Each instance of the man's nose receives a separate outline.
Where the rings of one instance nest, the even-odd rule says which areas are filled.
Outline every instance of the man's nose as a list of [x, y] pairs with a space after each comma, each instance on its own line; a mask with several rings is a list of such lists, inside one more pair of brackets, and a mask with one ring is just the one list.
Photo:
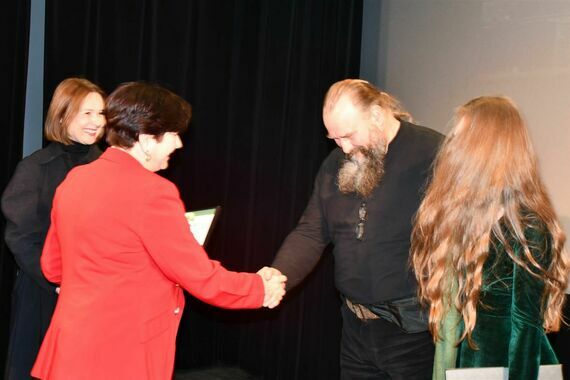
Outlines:
[[352, 150], [353, 149], [353, 145], [346, 139], [340, 139], [337, 143], [341, 148], [345, 154], [349, 154]]

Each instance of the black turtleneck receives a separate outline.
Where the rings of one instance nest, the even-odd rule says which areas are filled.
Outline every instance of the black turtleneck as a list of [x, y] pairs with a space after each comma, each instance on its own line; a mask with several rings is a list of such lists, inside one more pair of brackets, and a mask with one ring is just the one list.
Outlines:
[[92, 146], [93, 145], [87, 145], [75, 142], [70, 143], [72, 144], [66, 145], [61, 145], [63, 150], [66, 163], [70, 169], [80, 164], [83, 164], [87, 162], [87, 156]]

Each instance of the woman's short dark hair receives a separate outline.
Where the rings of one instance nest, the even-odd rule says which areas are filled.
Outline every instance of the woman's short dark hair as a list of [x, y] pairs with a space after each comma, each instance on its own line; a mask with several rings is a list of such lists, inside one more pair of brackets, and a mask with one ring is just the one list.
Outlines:
[[187, 128], [191, 118], [191, 106], [184, 99], [172, 92], [158, 85], [141, 82], [131, 82], [122, 84], [111, 93], [106, 101], [107, 133], [106, 140], [109, 145], [130, 148], [137, 141], [140, 134], [152, 135], [160, 141], [165, 132], [183, 133]]

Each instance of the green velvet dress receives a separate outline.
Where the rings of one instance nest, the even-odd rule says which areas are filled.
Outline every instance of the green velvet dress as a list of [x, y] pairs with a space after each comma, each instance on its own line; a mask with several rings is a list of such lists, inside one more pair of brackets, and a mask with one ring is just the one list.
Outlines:
[[[461, 341], [457, 350], [453, 350], [450, 337], [456, 337], [461, 334], [463, 328], [455, 311], [449, 312], [442, 326], [446, 339], [436, 344], [436, 363], [434, 371], [434, 379], [445, 379], [444, 371], [455, 356], [456, 368], [481, 367], [509, 367], [509, 379], [518, 380], [533, 380], [537, 379], [539, 364], [559, 364], [556, 356], [546, 337], [543, 327], [543, 306], [541, 302], [544, 283], [513, 262], [499, 242], [495, 240], [491, 245], [489, 256], [484, 265], [483, 284], [477, 314], [476, 324], [472, 336], [473, 342], [477, 345], [477, 349], [470, 348], [466, 340]], [[543, 226], [526, 229], [525, 234], [532, 255], [543, 267], [547, 267], [551, 259], [550, 240]], [[511, 236], [510, 243], [517, 256], [525, 261], [520, 245]]]

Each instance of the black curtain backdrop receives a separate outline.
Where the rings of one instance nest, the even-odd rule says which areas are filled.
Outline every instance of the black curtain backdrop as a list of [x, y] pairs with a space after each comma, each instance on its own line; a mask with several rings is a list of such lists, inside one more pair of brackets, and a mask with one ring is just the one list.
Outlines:
[[[184, 138], [185, 147], [177, 155], [166, 175], [178, 185], [189, 209], [223, 205], [223, 215], [208, 252], [233, 270], [254, 271], [270, 262], [284, 237], [296, 222], [307, 201], [318, 165], [332, 146], [325, 139], [320, 114], [322, 98], [328, 86], [336, 80], [358, 75], [362, 2], [334, 0], [272, 2], [264, 1], [121, 1], [47, 0], [46, 29], [45, 109], [58, 82], [69, 76], [82, 76], [101, 84], [108, 92], [121, 82], [140, 79], [161, 83], [187, 98], [194, 105], [194, 117], [191, 128]], [[177, 363], [180, 378], [250, 378], [237, 369], [187, 372], [183, 369], [219, 366], [241, 367], [259, 379], [337, 379], [340, 323], [338, 297], [333, 285], [331, 254], [325, 254], [321, 263], [303, 285], [288, 294], [282, 306], [272, 311], [228, 311], [212, 308], [189, 297], [179, 333]], [[31, 0], [3, 1], [0, 7], [2, 54], [0, 73], [4, 87], [1, 96], [3, 137], [0, 141], [0, 190], [4, 189], [22, 153], [26, 74]], [[14, 260], [0, 237], [0, 374], [4, 371], [10, 308], [10, 298], [15, 272]], [[568, 375], [570, 333], [567, 325], [561, 333], [549, 336]], [[3, 232], [5, 222], [0, 213], [0, 227]], [[568, 303], [564, 315], [570, 316]]]
[[[211, 257], [219, 260], [228, 268], [240, 271], [255, 271], [271, 262], [283, 239], [296, 223], [306, 205], [318, 167], [333, 145], [326, 139], [321, 117], [322, 99], [328, 87], [339, 79], [358, 76], [360, 52], [362, 0], [218, 1], [160, 1], [156, 0], [100, 1], [57, 0], [46, 2], [46, 31], [45, 92], [46, 106], [56, 85], [68, 76], [83, 76], [97, 83], [110, 92], [122, 81], [143, 80], [160, 83], [186, 98], [193, 106], [194, 114], [190, 129], [183, 139], [185, 147], [177, 153], [165, 175], [176, 183], [188, 209], [222, 205], [222, 215], [208, 250]], [[229, 311], [212, 308], [189, 297], [178, 338], [177, 369], [226, 365], [239, 367], [263, 379], [337, 379], [340, 329], [339, 301], [333, 282], [331, 254], [326, 254], [319, 266], [301, 287], [290, 293], [282, 306], [275, 310]]]
[[[0, 14], [2, 57], [1, 61], [0, 80], [3, 84], [0, 97], [2, 136], [0, 140], [0, 192], [5, 188], [17, 164], [22, 156], [22, 151], [27, 63], [30, 16], [30, 0], [4, 1], [0, 6]], [[0, 374], [4, 373], [5, 359], [7, 352], [7, 347], [11, 297], [16, 267], [14, 261], [3, 240], [3, 232], [5, 227], [5, 220], [0, 212], [0, 230], [2, 234], [0, 239]]]

